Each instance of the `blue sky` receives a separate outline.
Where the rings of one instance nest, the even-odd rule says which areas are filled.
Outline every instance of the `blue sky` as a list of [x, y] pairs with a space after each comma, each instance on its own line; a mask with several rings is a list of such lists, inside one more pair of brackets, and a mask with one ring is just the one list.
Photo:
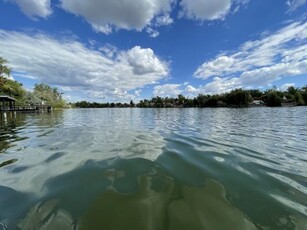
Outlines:
[[30, 91], [35, 83], [46, 83], [59, 88], [64, 94], [66, 99], [73, 102], [83, 100], [103, 102], [108, 101], [135, 101], [156, 96], [176, 97], [179, 93], [191, 98], [199, 94], [212, 94], [226, 92], [236, 88], [253, 88], [266, 89], [275, 86], [280, 89], [285, 89], [291, 85], [298, 87], [307, 85], [307, 0], [126, 0], [0, 0], [0, 56], [8, 60], [13, 71], [11, 77], [22, 83]]

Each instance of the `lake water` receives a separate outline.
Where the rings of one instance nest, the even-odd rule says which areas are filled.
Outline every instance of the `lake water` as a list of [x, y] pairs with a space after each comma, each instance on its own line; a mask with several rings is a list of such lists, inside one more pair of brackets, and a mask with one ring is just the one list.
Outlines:
[[25, 114], [1, 116], [0, 124], [0, 229], [121, 229], [135, 230], [228, 229], [307, 229], [307, 107], [288, 108], [208, 109], [82, 109], [55, 111], [49, 114]]

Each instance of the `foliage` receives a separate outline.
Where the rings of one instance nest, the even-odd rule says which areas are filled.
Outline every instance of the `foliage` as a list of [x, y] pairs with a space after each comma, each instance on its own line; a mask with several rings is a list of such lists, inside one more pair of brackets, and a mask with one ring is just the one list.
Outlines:
[[34, 93], [35, 96], [41, 100], [52, 106], [52, 107], [59, 108], [65, 107], [66, 104], [62, 97], [62, 95], [56, 87], [52, 88], [52, 87], [46, 84], [42, 83], [38, 84], [35, 84], [33, 93]]
[[9, 76], [11, 71], [9, 67], [8, 68], [6, 64], [8, 63], [7, 60], [6, 60], [1, 57], [0, 58], [0, 77], [4, 77], [4, 75]]
[[301, 93], [299, 88], [296, 88], [292, 86], [290, 86], [287, 90], [287, 92], [285, 94], [288, 99], [295, 101], [297, 105], [304, 105], [304, 101], [302, 93]]
[[9, 67], [7, 67], [7, 61], [4, 59], [0, 57], [0, 94], [5, 95], [7, 95], [15, 98], [19, 101], [22, 100], [23, 96], [24, 96], [26, 91], [23, 89], [22, 84], [8, 78], [10, 74], [10, 70], [11, 71]]
[[42, 100], [37, 97], [34, 93], [27, 91], [24, 96], [23, 99], [23, 103], [21, 104], [28, 105], [38, 105], [42, 103]]
[[303, 87], [301, 90], [301, 94], [305, 105], [307, 105], [307, 86]]
[[225, 95], [226, 101], [227, 104], [232, 105], [239, 107], [247, 107], [252, 100], [253, 100], [249, 92], [241, 89], [236, 89]]
[[[271, 106], [281, 106], [283, 102], [289, 102], [294, 104], [299, 105], [307, 104], [307, 86], [300, 89], [296, 88], [294, 91], [291, 87], [287, 92], [278, 91], [276, 87], [263, 92], [257, 89], [255, 90], [250, 90], [236, 89], [228, 93], [212, 95], [208, 95], [200, 94], [194, 98], [187, 98], [180, 94], [176, 98], [172, 98], [166, 97], [164, 98], [157, 96], [149, 100], [145, 99], [136, 104], [131, 101], [130, 104], [124, 103], [98, 103], [94, 102], [92, 103], [84, 101], [75, 103], [74, 107], [83, 108], [104, 108], [129, 107], [150, 108], [160, 108], [183, 107], [200, 107], [198, 108], [207, 107], [247, 107], [255, 100], [263, 100], [264, 105]], [[292, 98], [290, 101], [283, 98]]]
[[270, 106], [281, 106], [282, 100], [282, 99], [278, 94], [276, 91], [272, 91], [268, 93], [267, 96], [267, 105]]
[[7, 95], [15, 98], [19, 101], [23, 101], [22, 100], [26, 92], [23, 88], [21, 83], [19, 83], [16, 81], [8, 79], [4, 77], [0, 77], [0, 94], [5, 95]]

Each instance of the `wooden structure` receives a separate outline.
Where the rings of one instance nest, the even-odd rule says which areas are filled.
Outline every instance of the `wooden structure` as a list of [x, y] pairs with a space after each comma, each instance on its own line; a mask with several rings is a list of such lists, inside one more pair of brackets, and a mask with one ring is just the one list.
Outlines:
[[15, 109], [15, 105], [16, 99], [9, 96], [4, 95], [0, 95], [0, 102], [2, 102], [1, 105], [0, 111], [4, 112], [7, 111], [14, 111]]
[[16, 106], [15, 101], [16, 103], [16, 99], [12, 97], [5, 95], [0, 95], [0, 112], [8, 112], [6, 111], [15, 112], [50, 112], [52, 111], [52, 107], [49, 105], [38, 105], [20, 106]]

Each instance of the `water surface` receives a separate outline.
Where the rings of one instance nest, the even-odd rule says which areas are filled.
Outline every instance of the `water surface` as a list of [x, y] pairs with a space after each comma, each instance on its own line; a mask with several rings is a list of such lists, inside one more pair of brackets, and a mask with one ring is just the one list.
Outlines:
[[166, 229], [307, 229], [307, 132], [306, 107], [292, 107], [294, 108], [202, 109], [83, 109], [56, 111], [50, 114], [22, 114], [1, 116], [0, 124], [0, 229]]

